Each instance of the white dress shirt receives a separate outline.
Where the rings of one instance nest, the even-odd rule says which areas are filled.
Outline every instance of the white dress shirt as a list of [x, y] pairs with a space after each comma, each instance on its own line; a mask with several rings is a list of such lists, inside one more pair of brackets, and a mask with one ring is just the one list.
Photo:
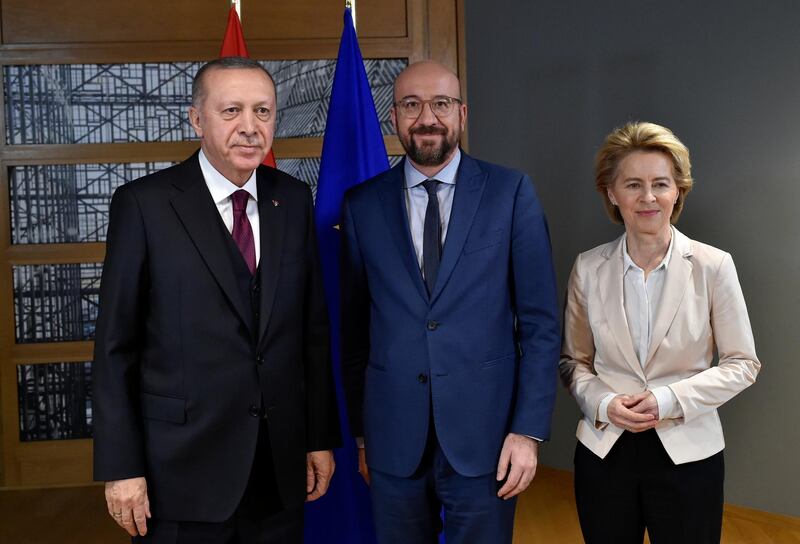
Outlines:
[[[624, 276], [623, 280], [624, 308], [631, 338], [640, 364], [645, 364], [651, 341], [651, 337], [657, 311], [663, 290], [664, 282], [673, 247], [674, 234], [671, 229], [670, 245], [660, 264], [645, 277], [644, 270], [634, 263], [627, 250], [627, 237], [623, 241]], [[682, 417], [681, 409], [674, 394], [668, 386], [661, 386], [651, 390], [657, 401], [660, 419]], [[598, 421], [609, 423], [607, 411], [609, 403], [617, 395], [612, 393], [605, 396], [601, 402], [598, 411]]]
[[201, 149], [199, 156], [199, 162], [206, 184], [217, 207], [219, 213], [228, 231], [232, 233], [233, 225], [233, 209], [231, 195], [241, 188], [251, 194], [247, 204], [246, 213], [252, 229], [254, 238], [256, 265], [260, 262], [260, 236], [258, 206], [258, 195], [256, 177], [256, 171], [254, 170], [244, 186], [240, 187], [236, 185], [215, 169]]
[[406, 157], [404, 164], [406, 206], [412, 240], [420, 269], [423, 270], [423, 243], [425, 214], [428, 202], [428, 194], [422, 183], [428, 179], [434, 179], [441, 182], [437, 190], [441, 227], [441, 246], [444, 247], [447, 232], [454, 198], [456, 178], [461, 156], [460, 148], [456, 150], [451, 160], [441, 171], [430, 178], [418, 171]]

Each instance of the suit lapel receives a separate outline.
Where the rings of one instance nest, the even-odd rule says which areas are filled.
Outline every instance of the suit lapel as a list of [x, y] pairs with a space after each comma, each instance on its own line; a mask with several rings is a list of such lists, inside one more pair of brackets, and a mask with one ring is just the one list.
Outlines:
[[277, 189], [274, 178], [274, 170], [267, 168], [259, 168], [257, 172], [260, 242], [261, 247], [259, 272], [260, 288], [260, 309], [261, 315], [259, 319], [258, 345], [265, 335], [270, 320], [272, 307], [277, 287], [283, 250], [286, 219], [285, 207], [280, 204], [284, 199]]
[[423, 281], [415, 251], [411, 237], [404, 191], [404, 160], [391, 169], [379, 192], [387, 226], [391, 232], [397, 249], [411, 279], [421, 296], [427, 301], [428, 297], [427, 291]]
[[649, 364], [658, 348], [661, 344], [675, 317], [682, 301], [692, 273], [691, 252], [691, 245], [688, 238], [681, 234], [677, 229], [673, 229], [674, 240], [672, 254], [668, 264], [661, 298], [655, 319], [647, 356], [645, 360], [645, 367]]
[[204, 181], [197, 154], [181, 164], [182, 170], [172, 184], [179, 190], [169, 199], [173, 208], [208, 268], [232, 305], [239, 317], [246, 326], [250, 327], [249, 312], [237, 286], [233, 266], [227, 246], [224, 229], [213, 228], [220, 219], [218, 210]]
[[603, 310], [610, 328], [618, 346], [624, 357], [625, 361], [638, 376], [645, 378], [642, 366], [639, 362], [634, 349], [625, 313], [624, 306], [623, 275], [622, 238], [621, 236], [614, 247], [607, 250], [608, 254], [603, 255], [608, 259], [598, 268], [597, 277], [598, 285], [604, 287], [600, 291]]
[[431, 298], [432, 305], [441, 293], [452, 273], [459, 258], [482, 197], [486, 179], [486, 175], [472, 158], [462, 152], [456, 184], [452, 208], [440, 265], [436, 281]]

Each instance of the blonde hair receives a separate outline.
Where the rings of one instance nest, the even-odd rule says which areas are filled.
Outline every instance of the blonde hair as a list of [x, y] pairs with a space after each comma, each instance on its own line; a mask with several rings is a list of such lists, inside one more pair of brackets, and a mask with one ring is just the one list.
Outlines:
[[656, 124], [644, 122], [631, 122], [615, 129], [607, 136], [595, 159], [595, 187], [602, 197], [606, 211], [613, 222], [623, 224], [623, 219], [618, 208], [611, 203], [607, 191], [613, 184], [619, 164], [626, 156], [635, 151], [664, 153], [672, 162], [674, 180], [679, 191], [679, 195], [670, 218], [671, 223], [675, 223], [682, 211], [687, 193], [691, 190], [693, 184], [689, 152], [685, 145], [667, 128]]

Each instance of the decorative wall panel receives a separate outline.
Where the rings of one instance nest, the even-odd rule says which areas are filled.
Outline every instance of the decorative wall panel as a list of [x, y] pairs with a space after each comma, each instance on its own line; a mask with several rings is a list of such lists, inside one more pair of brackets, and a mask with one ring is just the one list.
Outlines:
[[122, 184], [167, 167], [172, 163], [160, 162], [156, 163], [85, 164], [68, 164], [10, 167], [9, 184], [11, 210], [12, 244], [95, 242], [105, 241], [110, 200], [114, 190]]
[[[3, 70], [6, 113], [6, 140], [8, 144], [67, 144], [133, 142], [166, 142], [193, 139], [195, 135], [187, 119], [186, 111], [190, 101], [192, 77], [202, 64], [197, 62], [96, 65], [92, 64], [5, 66]], [[322, 136], [324, 130], [335, 64], [335, 60], [263, 61], [262, 63], [273, 75], [277, 86], [279, 110], [277, 136], [281, 138]], [[408, 62], [404, 59], [371, 59], [364, 62], [384, 134], [392, 133], [389, 115], [392, 99], [392, 81]]]
[[87, 438], [91, 438], [92, 434], [91, 362], [80, 363], [58, 363], [27, 365], [17, 365], [17, 375], [19, 410], [19, 435], [22, 442]]
[[17, 343], [27, 343], [88, 340], [93, 339], [97, 311], [102, 263], [84, 263], [80, 264], [50, 264], [13, 266], [12, 272], [15, 326], [15, 335]]

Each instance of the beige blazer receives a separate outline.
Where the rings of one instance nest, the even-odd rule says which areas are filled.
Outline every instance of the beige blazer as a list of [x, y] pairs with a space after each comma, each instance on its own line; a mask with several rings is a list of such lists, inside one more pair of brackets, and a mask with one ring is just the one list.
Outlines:
[[[596, 420], [600, 402], [607, 393], [632, 394], [667, 385], [675, 395], [683, 413], [683, 418], [661, 420], [655, 429], [673, 462], [679, 464], [706, 458], [724, 449], [724, 439], [717, 408], [754, 382], [761, 365], [757, 358], [747, 311], [732, 259], [728, 253], [689, 239], [674, 228], [673, 251], [667, 269], [660, 306], [657, 310], [651, 344], [643, 366], [637, 358], [625, 316], [623, 296], [623, 237], [578, 255], [570, 277], [565, 312], [565, 328], [561, 360], [559, 366], [561, 376], [584, 415], [577, 427], [578, 440], [600, 457], [605, 457], [624, 430]], [[718, 366], [712, 366], [715, 346], [719, 356]]]

